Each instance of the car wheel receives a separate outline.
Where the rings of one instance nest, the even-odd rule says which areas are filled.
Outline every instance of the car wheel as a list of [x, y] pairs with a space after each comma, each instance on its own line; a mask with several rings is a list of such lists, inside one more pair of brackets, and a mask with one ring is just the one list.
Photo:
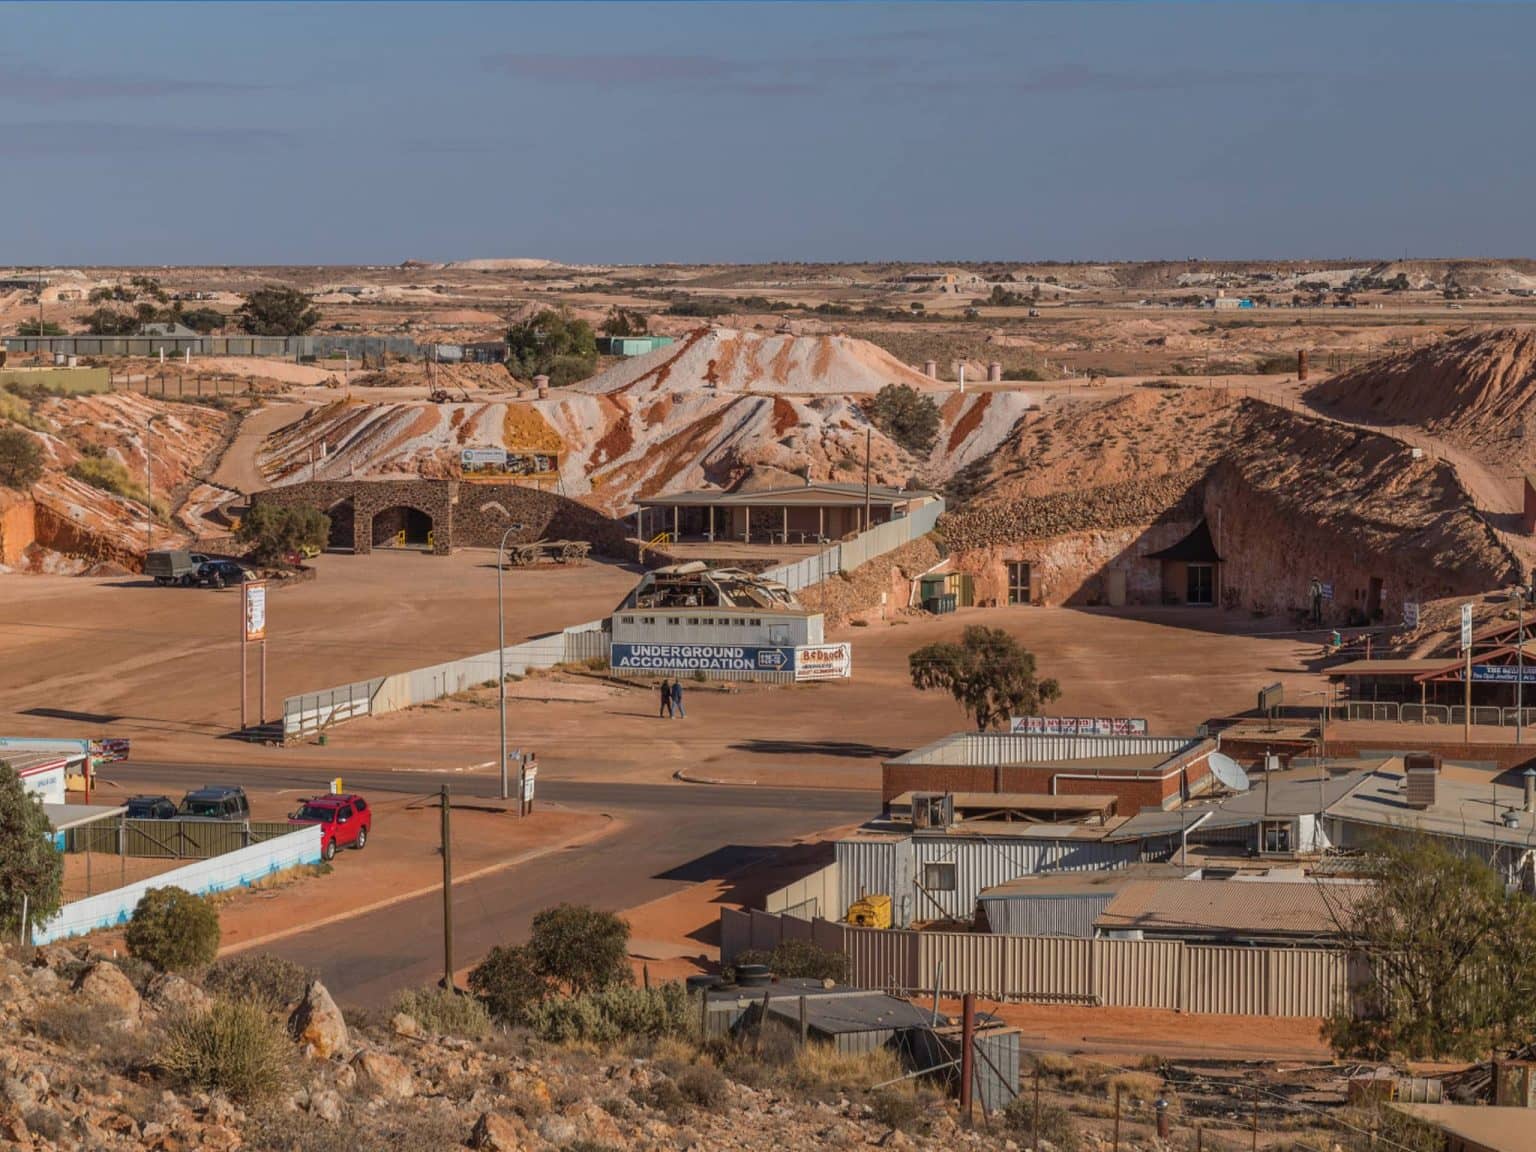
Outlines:
[[183, 587], [191, 587], [195, 582], [195, 578], [189, 574], [184, 574], [180, 579], [179, 583]]
[[368, 836], [368, 830], [366, 826], [359, 828], [357, 837], [353, 847], [359, 850], [365, 847]]
[[323, 850], [323, 859], [328, 862], [334, 859], [336, 851], [336, 843], [334, 838], [326, 840]]

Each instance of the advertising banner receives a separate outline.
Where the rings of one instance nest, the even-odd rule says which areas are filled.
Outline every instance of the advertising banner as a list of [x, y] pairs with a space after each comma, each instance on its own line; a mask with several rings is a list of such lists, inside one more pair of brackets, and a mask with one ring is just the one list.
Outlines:
[[267, 587], [265, 582], [257, 581], [242, 585], [244, 610], [243, 615], [243, 639], [247, 642], [264, 640], [266, 625], [266, 595]]
[[461, 468], [465, 473], [486, 469], [505, 470], [508, 458], [506, 448], [466, 448], [461, 451]]
[[1011, 733], [1046, 735], [1086, 735], [1095, 736], [1148, 735], [1148, 722], [1143, 718], [1107, 717], [1054, 717], [1029, 716], [1011, 718]]
[[104, 738], [90, 740], [91, 757], [95, 765], [128, 760], [131, 748], [130, 738]]
[[1527, 663], [1523, 665], [1472, 665], [1472, 677], [1475, 682], [1512, 683], [1536, 683], [1536, 664]]
[[795, 648], [795, 680], [808, 681], [851, 677], [851, 643], [840, 643], [815, 646], [799, 646]]
[[765, 672], [794, 672], [796, 649], [792, 647], [694, 644], [670, 644], [616, 643], [611, 646], [610, 667], [617, 671], [667, 672], [716, 671]]
[[1402, 621], [1404, 627], [1417, 629], [1420, 622], [1420, 603], [1410, 601], [1403, 604]]

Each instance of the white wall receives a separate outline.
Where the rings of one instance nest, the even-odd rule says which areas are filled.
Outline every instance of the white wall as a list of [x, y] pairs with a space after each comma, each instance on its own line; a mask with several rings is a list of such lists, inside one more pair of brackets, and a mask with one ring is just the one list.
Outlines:
[[26, 793], [38, 796], [43, 804], [63, 804], [67, 802], [66, 791], [65, 767], [61, 765], [57, 767], [41, 770], [21, 776], [21, 784]]
[[140, 897], [153, 888], [178, 887], [200, 895], [248, 885], [264, 877], [295, 866], [320, 863], [322, 826], [310, 825], [279, 837], [203, 861], [198, 861], [151, 878], [65, 905], [51, 921], [34, 931], [34, 943], [41, 944], [127, 923]]

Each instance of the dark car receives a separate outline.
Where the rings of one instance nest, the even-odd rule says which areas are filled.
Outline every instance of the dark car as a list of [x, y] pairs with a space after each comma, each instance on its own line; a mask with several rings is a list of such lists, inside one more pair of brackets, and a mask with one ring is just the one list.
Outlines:
[[183, 819], [206, 820], [247, 820], [250, 816], [249, 802], [243, 789], [237, 786], [207, 786], [186, 793], [178, 809], [178, 816]]
[[325, 860], [333, 858], [338, 847], [349, 846], [358, 849], [365, 847], [371, 831], [372, 812], [366, 800], [356, 794], [328, 795], [315, 796], [289, 817], [289, 822], [297, 824], [320, 824], [322, 829], [322, 851]]
[[240, 584], [249, 578], [249, 571], [236, 562], [227, 560], [213, 560], [202, 564], [197, 571], [197, 582], [201, 585], [213, 587], [223, 587], [229, 584]]
[[164, 820], [173, 819], [177, 813], [177, 805], [164, 795], [156, 796], [142, 795], [129, 798], [126, 803], [126, 816], [130, 819], [147, 819]]

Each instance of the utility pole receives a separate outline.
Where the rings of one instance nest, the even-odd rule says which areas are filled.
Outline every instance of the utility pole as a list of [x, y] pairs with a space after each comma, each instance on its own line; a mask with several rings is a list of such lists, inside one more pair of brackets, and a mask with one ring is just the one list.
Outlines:
[[960, 1111], [969, 1124], [974, 1122], [974, 1094], [973, 1089], [974, 1071], [975, 1019], [975, 993], [965, 992], [962, 999], [962, 1048], [960, 1066]]
[[441, 821], [441, 849], [443, 864], [443, 918], [444, 970], [443, 985], [446, 989], [454, 990], [452, 896], [451, 890], [452, 884], [450, 821], [450, 802], [449, 785], [443, 784], [440, 791]]
[[866, 427], [866, 445], [864, 509], [864, 527], [866, 531], [870, 529], [871, 479], [872, 427]]
[[1516, 704], [1516, 745], [1522, 744], [1523, 722], [1523, 658], [1524, 636], [1524, 607], [1527, 595], [1530, 589], [1528, 584], [1523, 583], [1517, 587], [1518, 606], [1517, 661]]
[[[504, 801], [509, 798], [509, 777], [507, 760], [506, 707], [506, 692], [503, 576], [505, 565], [505, 547], [510, 534], [523, 529], [523, 524], [509, 523], [501, 536], [498, 548], [497, 579], [498, 625], [498, 695], [499, 729], [498, 763], [500, 776], [500, 798]], [[480, 511], [496, 511], [505, 519], [510, 521], [510, 514], [503, 505], [496, 501], [488, 501], [480, 505]]]

